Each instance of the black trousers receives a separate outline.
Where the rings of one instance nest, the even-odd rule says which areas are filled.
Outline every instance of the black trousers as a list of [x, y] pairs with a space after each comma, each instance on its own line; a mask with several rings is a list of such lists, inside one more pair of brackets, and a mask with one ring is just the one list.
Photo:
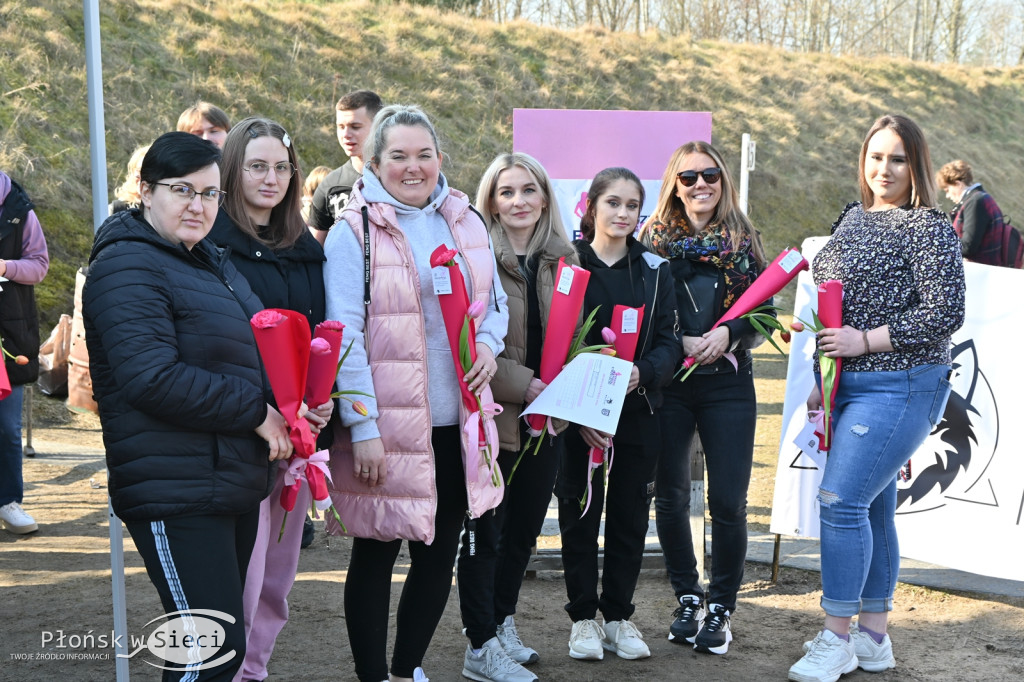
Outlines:
[[[614, 441], [614, 459], [606, 491], [601, 468], [594, 472], [591, 504], [587, 514], [581, 517], [581, 500], [586, 490], [589, 450], [574, 425], [567, 430], [566, 452], [559, 470], [555, 490], [558, 500], [563, 562], [568, 601], [565, 608], [574, 622], [585, 619], [594, 619], [599, 609], [607, 621], [629, 619], [635, 609], [632, 600], [639, 575], [649, 522], [650, 504], [654, 494], [654, 477], [660, 443], [659, 420], [648, 411], [641, 410], [622, 414]], [[600, 597], [598, 593], [598, 541], [601, 529], [601, 510], [605, 507], [604, 540], [604, 559]]]
[[[464, 471], [458, 425], [433, 428], [431, 438], [434, 457], [437, 503], [434, 541], [429, 545], [416, 541], [408, 542], [411, 563], [398, 605], [396, 637], [390, 672], [399, 677], [412, 677], [415, 668], [420, 666], [448, 600], [460, 534], [467, 507]], [[389, 677], [386, 653], [393, 568], [403, 543], [401, 539], [388, 542], [362, 538], [354, 538], [345, 587], [345, 615], [349, 639], [358, 679], [364, 682], [379, 682]]]
[[[176, 669], [163, 671], [162, 681], [169, 682], [181, 680], [230, 681], [242, 664], [245, 653], [245, 636], [242, 602], [242, 592], [249, 559], [254, 545], [258, 523], [258, 505], [251, 512], [240, 515], [199, 515], [171, 518], [157, 521], [125, 523], [143, 560], [149, 576], [159, 594], [165, 613], [203, 609], [222, 612], [234, 616], [234, 624], [210, 615], [202, 615], [203, 619], [214, 621], [224, 629], [224, 641], [218, 650], [210, 650], [208, 641], [198, 640], [202, 648], [196, 650], [196, 657], [205, 659], [193, 663], [177, 665], [165, 661], [162, 665]], [[195, 669], [204, 663], [218, 659], [233, 651], [235, 655], [225, 662], [207, 669]], [[200, 623], [196, 635], [209, 635]], [[179, 622], [187, 627], [187, 616]]]
[[738, 371], [707, 375], [693, 374], [684, 383], [674, 382], [663, 390], [664, 403], [659, 412], [664, 446], [658, 467], [655, 505], [658, 534], [671, 584], [677, 597], [688, 594], [705, 596], [696, 567], [689, 517], [691, 498], [690, 448], [695, 429], [699, 431], [704, 452], [708, 483], [707, 494], [712, 526], [711, 578], [706, 597], [709, 602], [723, 605], [731, 612], [735, 610], [738, 591], [742, 583], [747, 546], [747, 495], [751, 473], [756, 422], [756, 399], [751, 366], [747, 364]]
[[[466, 520], [460, 551], [457, 574], [461, 613], [466, 632], [474, 648], [479, 648], [496, 634], [496, 625], [515, 613], [524, 574], [530, 558], [530, 553], [541, 530], [551, 498], [559, 459], [564, 450], [565, 434], [555, 437], [547, 436], [535, 456], [532, 449], [524, 454], [499, 507], [477, 519]], [[520, 453], [502, 450], [499, 455], [498, 462], [506, 481]], [[527, 436], [525, 420], [520, 420], [520, 437], [525, 445]]]

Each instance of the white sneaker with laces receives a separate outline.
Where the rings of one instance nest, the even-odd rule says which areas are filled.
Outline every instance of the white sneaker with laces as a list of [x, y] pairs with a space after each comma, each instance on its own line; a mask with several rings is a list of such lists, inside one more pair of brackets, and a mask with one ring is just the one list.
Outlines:
[[34, 532], [38, 530], [38, 526], [34, 519], [24, 511], [18, 502], [13, 501], [0, 508], [0, 524], [7, 530], [16, 534], [26, 534]]
[[495, 636], [483, 644], [479, 654], [474, 654], [471, 645], [467, 645], [462, 674], [466, 678], [480, 682], [535, 682], [538, 677], [510, 658], [498, 640]]
[[[876, 643], [872, 637], [866, 633], [860, 632], [858, 625], [855, 621], [850, 627], [850, 634], [851, 640], [854, 644], [858, 659], [858, 667], [867, 672], [879, 672], [897, 667], [893, 654], [891, 638], [886, 634], [881, 644]], [[809, 651], [812, 641], [805, 641], [803, 645], [803, 653]]]
[[604, 652], [602, 641], [605, 635], [604, 630], [595, 620], [585, 619], [573, 623], [569, 644], [569, 652], [571, 657], [578, 660], [603, 660]]
[[628, 620], [606, 622], [604, 626], [605, 635], [601, 642], [604, 649], [616, 653], [621, 659], [632, 660], [649, 657], [651, 653], [649, 648], [643, 640], [643, 636], [632, 622]]
[[827, 629], [821, 631], [811, 642], [805, 655], [789, 669], [788, 679], [795, 682], [836, 682], [844, 674], [854, 671], [859, 665], [855, 646], [852, 639], [848, 643]]
[[496, 635], [502, 647], [512, 660], [520, 664], [525, 665], [539, 661], [539, 655], [537, 651], [525, 645], [519, 637], [513, 616], [509, 615], [505, 618], [503, 623], [497, 625]]

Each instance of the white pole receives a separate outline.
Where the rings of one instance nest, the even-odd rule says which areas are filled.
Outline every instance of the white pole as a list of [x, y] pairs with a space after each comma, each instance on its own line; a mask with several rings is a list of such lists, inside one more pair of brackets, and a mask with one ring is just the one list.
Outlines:
[[102, 76], [98, 0], [84, 0], [85, 55], [86, 59], [90, 144], [94, 231], [98, 229], [107, 216], [107, 185], [105, 143], [105, 127], [103, 111]]
[[116, 682], [129, 682], [129, 655], [131, 651], [129, 647], [126, 612], [126, 599], [123, 546], [123, 534], [122, 523], [113, 510], [108, 497], [108, 517], [111, 552], [111, 573], [115, 644], [115, 660]]
[[739, 189], [740, 201], [740, 208], [746, 215], [748, 212], [749, 173], [754, 169], [756, 145], [752, 142], [749, 134], [745, 133], [742, 135], [741, 152], [740, 175], [740, 185]]

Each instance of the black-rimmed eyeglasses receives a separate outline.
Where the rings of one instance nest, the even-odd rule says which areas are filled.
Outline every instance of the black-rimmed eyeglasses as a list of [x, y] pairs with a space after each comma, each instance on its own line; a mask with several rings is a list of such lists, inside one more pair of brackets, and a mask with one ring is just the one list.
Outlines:
[[167, 187], [172, 195], [186, 202], [191, 203], [198, 194], [201, 197], [202, 201], [211, 204], [220, 204], [227, 192], [217, 189], [207, 189], [199, 191], [188, 185], [182, 184], [171, 184], [160, 182], [155, 182], [151, 184]]

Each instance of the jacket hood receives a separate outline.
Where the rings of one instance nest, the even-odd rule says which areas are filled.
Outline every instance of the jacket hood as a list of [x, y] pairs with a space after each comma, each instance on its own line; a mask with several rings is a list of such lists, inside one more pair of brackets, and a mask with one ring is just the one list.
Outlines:
[[619, 267], [626, 267], [630, 265], [646, 264], [650, 268], [656, 270], [665, 259], [649, 251], [638, 241], [630, 235], [627, 239], [627, 257], [610, 266], [600, 259], [594, 251], [590, 242], [580, 239], [573, 242], [581, 259], [581, 264], [588, 269], [592, 267], [600, 268]]
[[[181, 244], [172, 244], [157, 234], [156, 230], [144, 219], [140, 209], [135, 208], [118, 212], [111, 216], [102, 224], [97, 232], [89, 260], [91, 264], [103, 249], [116, 242], [133, 241], [148, 243], [164, 250], [184, 257], [188, 255], [189, 250]], [[205, 238], [198, 243], [193, 248], [202, 250], [212, 256], [216, 248]]]
[[387, 204], [393, 207], [398, 215], [411, 214], [422, 212], [427, 214], [432, 213], [442, 204], [449, 194], [449, 186], [443, 173], [439, 174], [438, 184], [431, 194], [427, 206], [421, 208], [407, 205], [394, 198], [382, 185], [379, 178], [367, 166], [363, 171], [361, 192], [367, 203], [380, 203]]

